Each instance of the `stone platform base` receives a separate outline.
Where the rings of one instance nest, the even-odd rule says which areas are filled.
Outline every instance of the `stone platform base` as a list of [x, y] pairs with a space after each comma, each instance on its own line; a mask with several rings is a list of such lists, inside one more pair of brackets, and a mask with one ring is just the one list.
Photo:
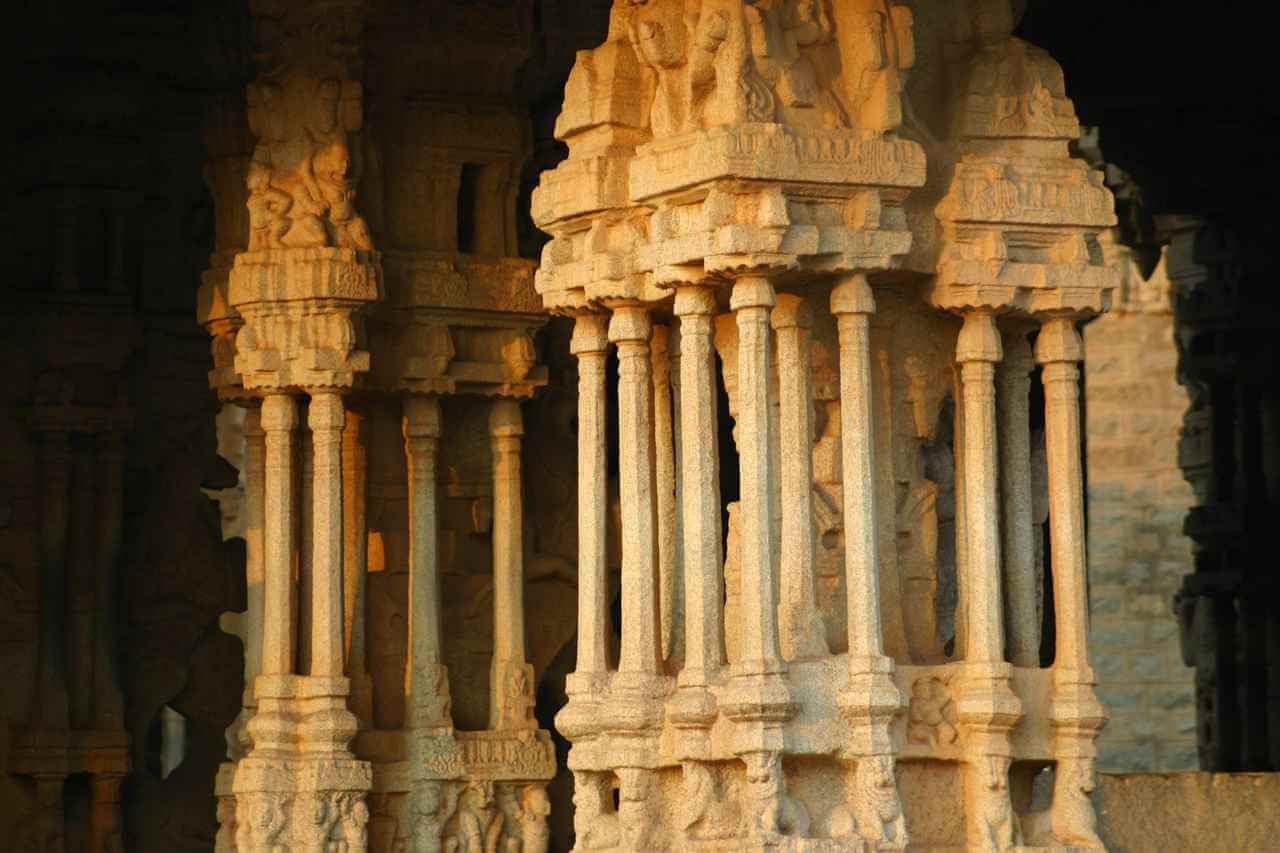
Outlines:
[[1280, 850], [1280, 774], [1222, 774], [1191, 772], [1170, 774], [1100, 774], [1099, 785], [1093, 796], [1103, 840], [1111, 853], [1170, 853], [1177, 850], [1203, 853]]

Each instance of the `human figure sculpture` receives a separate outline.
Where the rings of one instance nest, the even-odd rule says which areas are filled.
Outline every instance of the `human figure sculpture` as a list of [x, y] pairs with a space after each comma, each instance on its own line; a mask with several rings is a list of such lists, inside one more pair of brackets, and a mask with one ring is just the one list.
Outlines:
[[343, 845], [342, 853], [356, 853], [367, 850], [369, 833], [370, 811], [363, 795], [353, 792], [340, 795], [339, 807], [340, 811], [340, 826], [341, 840], [337, 843]]
[[544, 787], [540, 785], [526, 785], [521, 789], [519, 798], [511, 797], [511, 806], [514, 817], [519, 829], [519, 839], [507, 838], [507, 853], [547, 853], [550, 845], [550, 831], [547, 821], [551, 811], [550, 802]]
[[446, 849], [442, 836], [444, 827], [456, 809], [461, 790], [458, 786], [438, 781], [427, 781], [418, 785], [413, 794], [412, 834], [412, 853], [439, 853]]
[[470, 794], [468, 806], [461, 811], [458, 822], [458, 836], [447, 849], [461, 853], [497, 853], [503, 825], [503, 816], [495, 807], [493, 782], [472, 782], [467, 788]]

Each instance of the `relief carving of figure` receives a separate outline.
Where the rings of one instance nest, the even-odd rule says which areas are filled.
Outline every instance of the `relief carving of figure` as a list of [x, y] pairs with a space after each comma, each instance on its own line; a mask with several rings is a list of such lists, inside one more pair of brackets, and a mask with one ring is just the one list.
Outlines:
[[412, 829], [412, 850], [405, 853], [441, 853], [446, 849], [442, 837], [444, 827], [456, 809], [461, 788], [449, 783], [433, 780], [417, 783], [412, 796], [413, 810], [410, 822]]
[[519, 831], [519, 839], [507, 838], [506, 853], [547, 853], [550, 845], [550, 830], [547, 820], [551, 810], [549, 798], [543, 785], [534, 784], [522, 786], [518, 800], [509, 792], [510, 808]]
[[970, 822], [970, 846], [985, 853], [1001, 853], [1012, 848], [1016, 839], [1016, 829], [1008, 787], [1008, 775], [1011, 759], [1005, 756], [988, 755], [980, 758], [970, 769], [971, 778], [976, 777], [976, 785], [972, 787], [969, 799], [969, 808], [974, 810], [976, 819]]
[[258, 49], [263, 71], [247, 91], [249, 128], [259, 140], [248, 169], [250, 249], [328, 246], [372, 250], [371, 233], [353, 205], [358, 171], [349, 137], [362, 125], [362, 92], [357, 73], [361, 20], [358, 14], [344, 15], [340, 10], [302, 5], [281, 18], [260, 16], [257, 22]]
[[1024, 816], [1021, 821], [1022, 835], [1025, 843], [1037, 846], [1062, 846], [1085, 849], [1104, 849], [1097, 832], [1097, 819], [1089, 798], [1096, 785], [1092, 762], [1084, 759], [1065, 758], [1059, 760], [1055, 770], [1052, 802], [1049, 809]]
[[868, 850], [885, 851], [905, 850], [908, 842], [905, 820], [897, 790], [893, 757], [881, 755], [859, 757], [855, 770], [853, 790], [848, 802], [838, 805], [829, 819], [830, 833], [833, 838], [860, 839]]
[[957, 714], [953, 700], [948, 691], [946, 684], [937, 678], [920, 678], [913, 683], [909, 707], [908, 740], [913, 743], [928, 744], [932, 747], [956, 743], [958, 739]]
[[725, 798], [715, 770], [702, 763], [691, 761], [684, 763], [683, 789], [679, 820], [688, 838], [695, 840], [716, 840], [734, 837], [741, 822], [740, 811], [734, 801]]
[[657, 846], [654, 829], [658, 822], [654, 812], [653, 791], [654, 771], [640, 768], [620, 768], [616, 771], [620, 781], [618, 810], [619, 844], [623, 850], [651, 850]]
[[577, 847], [587, 850], [612, 848], [618, 844], [619, 836], [618, 815], [612, 810], [612, 795], [607, 773], [574, 772], [574, 828]]
[[908, 840], [905, 821], [898, 795], [892, 757], [885, 755], [865, 756], [858, 761], [855, 773], [855, 814], [859, 834], [874, 850], [905, 850]]
[[259, 850], [275, 852], [280, 849], [279, 841], [288, 822], [289, 803], [287, 798], [276, 794], [259, 793], [237, 797], [237, 827], [236, 840], [237, 848], [243, 850]]
[[342, 839], [333, 846], [341, 845], [340, 850], [344, 853], [361, 853], [368, 849], [370, 811], [363, 794], [355, 792], [346, 792], [339, 795], [339, 828]]
[[294, 803], [292, 826], [293, 840], [305, 850], [312, 851], [327, 851], [339, 816], [335, 804], [330, 802], [328, 793], [318, 792], [301, 798]]
[[780, 754], [776, 752], [752, 752], [742, 756], [746, 767], [747, 791], [747, 833], [748, 837], [765, 838], [780, 836], [804, 837], [807, 833], [811, 822], [805, 806], [786, 793], [783, 779]]
[[467, 806], [459, 813], [457, 838], [451, 839], [449, 849], [464, 853], [497, 853], [503, 826], [503, 814], [496, 808], [493, 782], [477, 781], [469, 784], [467, 788]]

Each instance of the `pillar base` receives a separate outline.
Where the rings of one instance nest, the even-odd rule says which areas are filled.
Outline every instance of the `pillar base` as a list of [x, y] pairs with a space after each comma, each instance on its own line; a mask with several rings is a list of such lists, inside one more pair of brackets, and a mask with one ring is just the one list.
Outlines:
[[356, 718], [346, 707], [349, 685], [345, 678], [261, 674], [254, 683], [259, 709], [247, 726], [255, 748], [235, 765], [232, 791], [235, 797], [236, 853], [328, 852], [331, 842], [344, 842], [351, 853], [366, 851], [369, 810], [364, 798], [372, 787], [372, 764], [355, 758], [348, 747], [357, 730]]

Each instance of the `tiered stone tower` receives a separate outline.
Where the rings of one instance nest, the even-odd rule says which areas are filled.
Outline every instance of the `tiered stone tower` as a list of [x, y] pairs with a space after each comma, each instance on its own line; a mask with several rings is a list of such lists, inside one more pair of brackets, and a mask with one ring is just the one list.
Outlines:
[[[577, 782], [576, 849], [925, 849], [955, 844], [949, 821], [963, 814], [969, 850], [1099, 847], [1091, 805], [1093, 738], [1104, 721], [1087, 656], [1076, 321], [1106, 308], [1113, 283], [1096, 238], [1114, 220], [1109, 192], [1066, 148], [1079, 131], [1058, 67], [1042, 52], [1013, 37], [1008, 4], [975, 3], [929, 14], [928, 42], [944, 41], [926, 69], [934, 131], [912, 112], [903, 84], [916, 59], [911, 7], [882, 2], [653, 2], [615, 3], [607, 43], [578, 55], [557, 129], [570, 157], [543, 178], [534, 200], [534, 219], [552, 235], [536, 283], [547, 309], [575, 317], [574, 351], [579, 359], [580, 638], [568, 705], [557, 719]], [[1031, 496], [1030, 374], [1037, 360], [1043, 367], [1056, 642], [1051, 667], [1040, 667], [1040, 589]], [[622, 576], [621, 650], [615, 669], [607, 658], [605, 595], [606, 356], [617, 347]], [[936, 440], [948, 398], [955, 413], [954, 563], [939, 559], [938, 485], [921, 474], [918, 453]], [[723, 544], [715, 399], [718, 378], [728, 392], [741, 485]], [[1055, 767], [1052, 805], [1042, 813], [1028, 806], [1031, 775]], [[937, 591], [948, 568], [960, 602], [946, 621]], [[816, 409], [828, 414], [816, 445], [812, 426]]]
[[[362, 2], [317, 4], [265, 0], [253, 6], [261, 69], [248, 94], [248, 124], [257, 146], [245, 155], [233, 108], [221, 103], [209, 114], [210, 180], [221, 216], [219, 248], [201, 291], [201, 319], [214, 339], [211, 383], [223, 400], [245, 406], [248, 584], [245, 711], [228, 735], [230, 759], [219, 776], [219, 851], [444, 849], [481, 850], [505, 843], [546, 850], [546, 782], [556, 771], [550, 736], [533, 720], [534, 674], [526, 653], [520, 403], [548, 381], [532, 337], [545, 321], [532, 290], [533, 263], [516, 259], [515, 206], [519, 164], [527, 154], [526, 125], [502, 102], [478, 106], [415, 82], [452, 79], [432, 63], [486, 57], [485, 83], [510, 87], [514, 66], [527, 55], [527, 23], [519, 9], [497, 23], [498, 45], [467, 45], [471, 17], [455, 12], [456, 54], [436, 50], [440, 22], [373, 20]], [[455, 728], [443, 630], [440, 507], [445, 497], [470, 499], [476, 531], [491, 534], [493, 634], [488, 726], [475, 732]], [[406, 611], [397, 615], [407, 653], [397, 678], [383, 655], [370, 653], [369, 546], [372, 505], [401, 507], [406, 517], [389, 528], [405, 541]], [[449, 412], [468, 412], [487, 406], [492, 478], [480, 496], [450, 481], [440, 461]], [[399, 461], [400, 486], [371, 482], [371, 454]], [[402, 720], [387, 726], [388, 706], [402, 703]], [[376, 75], [365, 74], [365, 45], [370, 45]], [[365, 91], [364, 76], [376, 76], [383, 86]], [[379, 545], [392, 536], [382, 517]], [[389, 419], [398, 441], [385, 442]]]

